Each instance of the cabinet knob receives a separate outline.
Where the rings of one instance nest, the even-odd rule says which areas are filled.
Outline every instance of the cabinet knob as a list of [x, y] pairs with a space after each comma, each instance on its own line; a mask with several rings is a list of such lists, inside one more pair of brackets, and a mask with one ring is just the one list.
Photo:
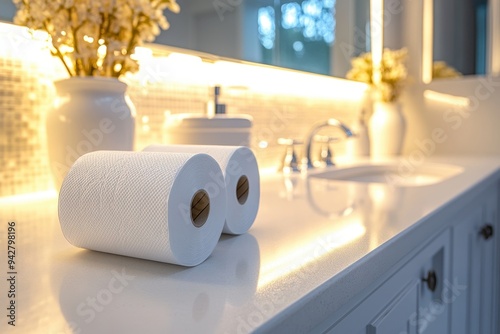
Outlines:
[[480, 233], [482, 237], [483, 236], [484, 239], [487, 240], [493, 236], [494, 232], [493, 226], [491, 224], [487, 224], [481, 229]]
[[427, 272], [427, 277], [421, 280], [427, 283], [427, 287], [433, 292], [436, 290], [437, 284], [437, 277], [435, 271], [431, 270]]

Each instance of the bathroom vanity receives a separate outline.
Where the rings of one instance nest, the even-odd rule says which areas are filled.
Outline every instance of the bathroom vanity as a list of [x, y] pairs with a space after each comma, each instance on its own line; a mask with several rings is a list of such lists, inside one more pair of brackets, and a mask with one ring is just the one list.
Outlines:
[[[0, 324], [0, 333], [105, 333], [109, 332], [180, 333], [385, 333], [497, 333], [499, 329], [499, 228], [498, 224], [500, 160], [496, 158], [429, 157], [417, 165], [413, 159], [391, 161], [393, 168], [390, 180], [426, 165], [438, 174], [434, 179], [428, 175], [405, 182], [364, 179], [359, 175], [314, 171], [306, 175], [261, 172], [261, 207], [255, 223], [248, 233], [240, 236], [222, 236], [213, 254], [201, 265], [190, 268], [77, 249], [64, 240], [57, 220], [57, 197], [49, 194], [0, 200], [1, 235], [2, 245], [7, 237], [7, 222], [16, 222], [16, 327], [9, 326], [5, 315]], [[0, 288], [2, 295], [8, 291], [6, 246], [1, 248], [2, 278]], [[0, 301], [4, 311], [9, 301], [4, 296]]]
[[[346, 182], [343, 186], [358, 190], [350, 210], [341, 212], [341, 219], [346, 219], [358, 209], [362, 212], [361, 221], [371, 223], [367, 225], [368, 251], [365, 256], [325, 282], [301, 300], [301, 306], [295, 305], [289, 312], [285, 311], [280, 315], [281, 321], [273, 320], [265, 329], [283, 332], [354, 333], [498, 333], [499, 272], [498, 247], [498, 175], [493, 161], [482, 166], [483, 161], [464, 160], [454, 166], [463, 166], [463, 171], [450, 171], [450, 176], [437, 181], [427, 180], [415, 181], [429, 184], [421, 186], [413, 184], [408, 176], [406, 185], [375, 183], [364, 184], [359, 182], [355, 185]], [[342, 191], [340, 186], [327, 175], [333, 172], [319, 172], [331, 180], [322, 179], [323, 185], [331, 191]], [[420, 168], [403, 160], [397, 165], [402, 176], [412, 168]], [[466, 178], [471, 179], [483, 175], [464, 189]], [[313, 190], [314, 197], [329, 196]], [[363, 199], [363, 186], [369, 199]], [[323, 200], [324, 208], [332, 208]], [[400, 230], [406, 222], [414, 222]], [[339, 175], [339, 179], [349, 179], [344, 175]], [[364, 179], [355, 175], [351, 179]], [[349, 195], [349, 189], [343, 193]]]

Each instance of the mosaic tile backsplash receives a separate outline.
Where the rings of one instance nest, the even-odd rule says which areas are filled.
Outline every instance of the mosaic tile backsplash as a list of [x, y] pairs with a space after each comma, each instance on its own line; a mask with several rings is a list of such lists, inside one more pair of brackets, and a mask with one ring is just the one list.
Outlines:
[[0, 196], [50, 189], [52, 185], [46, 153], [44, 118], [50, 107], [53, 96], [52, 78], [38, 63], [25, 60], [10, 58], [0, 58], [0, 190]]
[[[172, 57], [172, 52], [160, 47], [150, 46], [154, 51], [147, 60], [141, 61], [141, 72], [124, 77], [129, 86], [128, 93], [137, 110], [135, 147], [138, 151], [151, 143], [162, 143], [165, 119], [170, 115], [180, 113], [204, 113], [208, 102], [213, 99], [212, 93], [214, 85], [222, 85], [221, 103], [226, 103], [227, 114], [248, 114], [254, 118], [251, 147], [256, 154], [261, 169], [278, 168], [284, 149], [277, 144], [277, 138], [284, 137], [302, 139], [313, 124], [333, 116], [348, 124], [353, 122], [359, 115], [363, 106], [364, 85], [344, 80], [254, 65], [234, 63], [220, 67], [212, 61], [208, 62], [175, 53], [176, 57]], [[0, 197], [32, 192], [48, 190], [53, 187], [47, 154], [45, 126], [45, 116], [51, 109], [56, 95], [53, 82], [65, 76], [62, 66], [41, 47], [30, 45], [29, 57], [23, 52], [11, 52], [19, 43], [13, 43], [12, 32], [2, 34], [0, 26], [0, 45], [7, 45], [6, 49], [0, 51]], [[342, 154], [343, 144], [339, 142], [334, 149], [338, 155]]]

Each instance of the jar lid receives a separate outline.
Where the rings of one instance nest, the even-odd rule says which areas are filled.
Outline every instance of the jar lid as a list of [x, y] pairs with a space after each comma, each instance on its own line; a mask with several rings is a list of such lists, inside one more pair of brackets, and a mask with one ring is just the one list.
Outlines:
[[175, 114], [170, 116], [166, 119], [165, 126], [172, 127], [206, 128], [251, 128], [253, 118], [249, 115], [239, 114], [227, 115], [229, 114], [218, 114], [211, 117], [201, 114]]

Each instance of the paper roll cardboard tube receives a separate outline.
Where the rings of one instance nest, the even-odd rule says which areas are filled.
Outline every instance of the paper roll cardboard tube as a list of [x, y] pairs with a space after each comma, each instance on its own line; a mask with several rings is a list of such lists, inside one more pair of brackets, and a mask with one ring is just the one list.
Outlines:
[[222, 171], [221, 175], [211, 173], [213, 182], [221, 188], [225, 187], [227, 200], [225, 224], [224, 223], [223, 233], [238, 235], [247, 232], [252, 225], [256, 217], [258, 211], [260, 198], [260, 179], [257, 161], [253, 153], [249, 148], [242, 146], [191, 145], [150, 145], [143, 150], [149, 152], [159, 152], [170, 153], [174, 152], [193, 153], [206, 153], [213, 157], [219, 164]]

